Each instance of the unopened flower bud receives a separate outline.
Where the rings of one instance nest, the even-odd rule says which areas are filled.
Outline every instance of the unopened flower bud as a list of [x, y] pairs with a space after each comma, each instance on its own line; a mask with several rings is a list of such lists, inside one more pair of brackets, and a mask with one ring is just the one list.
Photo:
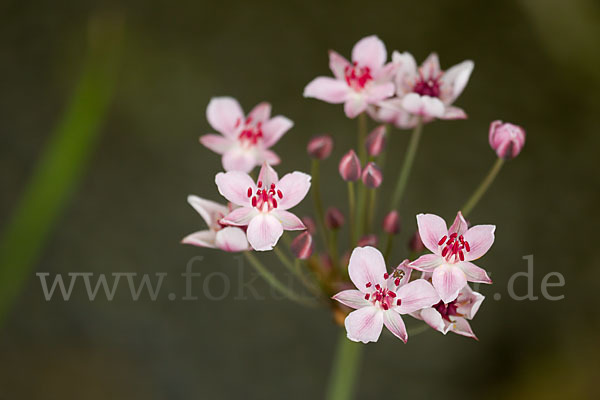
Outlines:
[[409, 249], [414, 252], [417, 253], [421, 253], [425, 248], [420, 236], [418, 232], [415, 232], [412, 237], [409, 243]]
[[312, 236], [309, 232], [305, 231], [296, 237], [292, 242], [290, 246], [291, 251], [296, 258], [303, 260], [309, 258], [312, 254], [314, 247]]
[[357, 181], [361, 176], [361, 167], [360, 162], [354, 150], [350, 150], [349, 152], [344, 155], [340, 161], [339, 166], [339, 172], [342, 178], [346, 181]]
[[376, 188], [380, 186], [382, 182], [383, 178], [382, 173], [375, 163], [369, 162], [364, 169], [362, 173], [362, 180], [365, 185], [370, 188]]
[[396, 210], [392, 210], [384, 217], [383, 224], [383, 230], [387, 233], [393, 235], [400, 233], [400, 220], [398, 212]]
[[373, 246], [373, 247], [377, 246], [377, 236], [373, 234], [369, 234], [362, 237], [358, 240], [357, 245], [359, 247], [369, 246]]
[[321, 160], [328, 158], [332, 151], [333, 147], [333, 138], [329, 135], [319, 135], [312, 138], [308, 143], [307, 147], [307, 151], [310, 157]]
[[314, 235], [316, 231], [316, 227], [315, 222], [310, 216], [305, 216], [301, 218], [302, 221], [308, 230], [306, 231], [312, 235]]
[[330, 229], [338, 229], [344, 225], [345, 220], [344, 216], [340, 210], [334, 207], [331, 207], [327, 209], [325, 217], [325, 222], [326, 226]]
[[369, 156], [376, 157], [384, 150], [386, 142], [386, 129], [385, 125], [381, 125], [376, 128], [367, 136], [365, 144]]
[[489, 142], [492, 148], [500, 158], [507, 159], [515, 158], [520, 152], [525, 142], [526, 133], [522, 127], [509, 123], [504, 123], [497, 119], [490, 124], [489, 135]]

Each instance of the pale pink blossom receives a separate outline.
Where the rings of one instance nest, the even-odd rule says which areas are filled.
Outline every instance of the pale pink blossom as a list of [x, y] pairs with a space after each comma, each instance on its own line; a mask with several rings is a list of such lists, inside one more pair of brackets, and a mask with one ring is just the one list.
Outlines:
[[249, 247], [245, 232], [240, 227], [225, 226], [220, 220], [232, 210], [224, 205], [192, 195], [188, 197], [188, 202], [201, 216], [207, 225], [208, 229], [193, 233], [185, 237], [181, 243], [202, 247], [215, 248], [230, 252], [237, 252], [247, 250]]
[[386, 64], [387, 52], [384, 43], [376, 36], [368, 36], [357, 42], [352, 51], [352, 63], [334, 51], [329, 51], [329, 65], [334, 77], [317, 77], [304, 88], [304, 96], [315, 98], [329, 103], [338, 104], [344, 103], [344, 111], [349, 118], [354, 118], [366, 110], [369, 104], [374, 104], [394, 95], [394, 84], [391, 80], [393, 73], [394, 65], [390, 63]]
[[473, 319], [485, 297], [479, 293], [472, 290], [467, 283], [459, 292], [458, 297], [454, 300], [447, 304], [441, 301], [430, 308], [426, 308], [411, 314], [414, 317], [423, 320], [434, 329], [444, 334], [450, 331], [460, 335], [477, 339], [468, 321]]
[[439, 296], [430, 283], [422, 279], [418, 279], [408, 283], [410, 279], [410, 270], [407, 259], [391, 274], [387, 273], [384, 258], [378, 250], [372, 247], [357, 247], [353, 251], [349, 261], [348, 272], [351, 280], [357, 289], [345, 290], [336, 294], [333, 298], [345, 305], [354, 309], [345, 319], [345, 325], [347, 332], [347, 336], [350, 340], [365, 343], [377, 341], [384, 325], [396, 336], [404, 342], [409, 338], [401, 315], [412, 313], [431, 306], [439, 301]]
[[459, 211], [454, 222], [449, 229], [442, 218], [433, 214], [417, 214], [417, 222], [420, 237], [425, 247], [433, 253], [424, 255], [410, 263], [410, 267], [425, 272], [432, 273], [432, 282], [443, 302], [447, 304], [456, 299], [460, 290], [469, 282], [492, 283], [486, 271], [471, 262], [483, 256], [493, 244], [495, 225], [479, 225], [468, 228], [467, 223]]
[[429, 122], [436, 118], [443, 119], [465, 119], [468, 115], [460, 108], [453, 106], [454, 102], [463, 91], [468, 81], [474, 66], [471, 60], [464, 61], [445, 71], [441, 70], [437, 54], [432, 53], [421, 66], [417, 67], [415, 60], [409, 52], [401, 53], [395, 51], [392, 55], [392, 62], [395, 67], [396, 96], [379, 102], [378, 107], [369, 110], [371, 115], [382, 122], [391, 123], [400, 128], [411, 128], [415, 126], [419, 117], [425, 122]]
[[246, 117], [236, 99], [229, 97], [212, 98], [207, 108], [206, 114], [208, 121], [213, 128], [222, 134], [207, 134], [200, 137], [200, 142], [212, 151], [222, 155], [222, 164], [225, 171], [236, 171], [249, 172], [256, 166], [265, 162], [276, 166], [280, 161], [279, 157], [270, 149], [293, 125], [292, 121], [283, 116], [270, 117], [271, 111], [271, 105], [265, 102], [258, 104]]
[[248, 174], [238, 171], [217, 174], [215, 179], [219, 192], [228, 200], [239, 207], [224, 217], [221, 221], [227, 224], [237, 226], [247, 226], [247, 238], [253, 249], [260, 251], [271, 250], [277, 243], [284, 230], [303, 230], [307, 228], [298, 217], [287, 210], [297, 205], [306, 195], [309, 190], [311, 177], [303, 172], [294, 172], [284, 175], [280, 181], [277, 174], [266, 162], [261, 169], [256, 184]]

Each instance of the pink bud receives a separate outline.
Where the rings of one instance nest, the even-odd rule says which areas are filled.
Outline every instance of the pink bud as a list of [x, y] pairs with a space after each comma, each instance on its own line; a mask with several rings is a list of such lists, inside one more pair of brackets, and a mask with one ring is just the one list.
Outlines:
[[357, 243], [357, 246], [361, 247], [368, 246], [373, 246], [373, 247], [377, 246], [377, 236], [373, 234], [369, 234], [360, 238]]
[[396, 210], [392, 210], [384, 217], [383, 224], [383, 230], [387, 233], [393, 235], [400, 233], [400, 220], [398, 212]]
[[409, 246], [410, 250], [416, 253], [421, 253], [425, 248], [425, 247], [418, 232], [415, 232], [412, 237], [409, 243]]
[[308, 143], [307, 147], [307, 151], [310, 157], [321, 160], [328, 158], [332, 151], [333, 147], [333, 138], [329, 135], [319, 135], [312, 138]]
[[362, 176], [362, 180], [365, 185], [370, 188], [376, 188], [380, 186], [382, 182], [383, 178], [381, 170], [377, 167], [375, 163], [369, 162], [363, 171]]
[[367, 136], [365, 144], [369, 156], [376, 157], [384, 150], [386, 142], [386, 129], [385, 125], [381, 125], [376, 128]]
[[342, 178], [346, 181], [356, 181], [360, 179], [361, 173], [361, 167], [360, 162], [354, 150], [350, 150], [349, 152], [344, 155], [340, 161], [339, 166], [339, 172]]
[[306, 227], [309, 234], [314, 235], [316, 231], [316, 227], [315, 222], [310, 216], [305, 216], [301, 218], [302, 221]]
[[334, 207], [331, 207], [327, 209], [325, 217], [325, 222], [326, 226], [330, 229], [337, 229], [343, 226], [345, 221], [344, 215], [342, 214], [340, 210]]
[[314, 249], [314, 246], [312, 236], [306, 231], [297, 236], [292, 242], [290, 246], [291, 251], [296, 258], [304, 260], [310, 257]]
[[497, 119], [490, 124], [489, 135], [489, 142], [492, 148], [500, 158], [508, 159], [515, 158], [520, 152], [525, 142], [526, 133], [522, 127], [509, 123], [504, 123]]

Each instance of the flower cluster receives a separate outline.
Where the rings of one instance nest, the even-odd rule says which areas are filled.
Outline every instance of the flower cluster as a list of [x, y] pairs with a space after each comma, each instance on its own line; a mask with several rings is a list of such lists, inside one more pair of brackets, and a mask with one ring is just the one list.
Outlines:
[[[464, 119], [468, 115], [453, 104], [468, 83], [475, 63], [468, 60], [443, 71], [434, 52], [419, 67], [410, 53], [394, 51], [389, 62], [385, 45], [374, 35], [360, 40], [354, 47], [350, 61], [334, 51], [329, 51], [329, 65], [334, 77], [317, 77], [304, 88], [304, 96], [344, 105], [345, 116], [359, 119], [358, 148], [344, 151], [337, 164], [341, 181], [326, 184], [347, 186], [348, 206], [345, 212], [322, 201], [320, 190], [320, 169], [334, 152], [334, 137], [328, 134], [316, 135], [307, 142], [307, 153], [312, 160], [311, 175], [295, 171], [280, 178], [272, 166], [282, 161], [271, 149], [294, 124], [284, 116], [271, 117], [271, 105], [263, 101], [245, 115], [237, 101], [229, 97], [212, 98], [206, 112], [208, 123], [218, 132], [200, 136], [200, 143], [220, 155], [224, 172], [217, 173], [215, 180], [218, 192], [229, 202], [225, 205], [191, 195], [187, 200], [205, 220], [207, 229], [188, 235], [182, 243], [234, 252], [243, 252], [253, 266], [274, 288], [295, 301], [306, 302], [306, 298], [288, 288], [253, 255], [253, 251], [275, 250], [279, 259], [313, 296], [307, 300], [320, 302], [330, 308], [335, 320], [344, 325], [350, 340], [366, 343], [378, 340], [384, 327], [405, 343], [408, 335], [403, 317], [410, 317], [444, 334], [450, 331], [468, 337], [477, 338], [470, 325], [485, 297], [471, 288], [468, 283], [492, 283], [486, 271], [473, 263], [487, 253], [495, 239], [495, 225], [470, 225], [465, 218], [477, 204], [496, 176], [504, 162], [520, 154], [525, 141], [525, 131], [517, 125], [494, 120], [489, 127], [489, 144], [498, 157], [491, 170], [457, 214], [451, 226], [436, 214], [424, 213], [416, 215], [416, 228], [407, 246], [407, 254], [395, 268], [387, 269], [390, 260], [403, 249], [396, 245], [402, 230], [400, 202], [405, 193], [423, 125], [435, 120]], [[393, 127], [401, 129], [414, 128], [396, 180], [392, 171], [385, 181], [395, 183], [391, 197], [379, 195], [384, 187], [385, 155], [401, 149], [388, 149], [388, 136]], [[310, 190], [315, 207], [314, 217], [299, 217], [289, 211], [303, 200]], [[284, 236], [284, 231], [302, 231], [294, 239]], [[346, 232], [348, 247], [342, 248], [339, 236]], [[256, 167], [261, 167], [255, 180], [251, 176]], [[369, 116], [375, 124], [368, 134]], [[389, 205], [379, 203], [390, 199]]]

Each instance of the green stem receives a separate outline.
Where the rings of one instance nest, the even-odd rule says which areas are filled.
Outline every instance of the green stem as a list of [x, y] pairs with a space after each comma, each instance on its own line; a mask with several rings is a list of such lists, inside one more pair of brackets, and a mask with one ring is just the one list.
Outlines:
[[[294, 262], [283, 253], [284, 252], [277, 246], [273, 248], [274, 252], [281, 262], [295, 277], [299, 279], [306, 289], [312, 291], [314, 286], [308, 282], [306, 278], [302, 273], [299, 266], [299, 263]], [[299, 261], [296, 258], [295, 261]]]
[[267, 269], [251, 252], [244, 252], [245, 257], [260, 275], [276, 290], [287, 298], [300, 304], [305, 305], [313, 306], [315, 302], [303, 298], [288, 288]]
[[469, 199], [461, 209], [463, 216], [467, 216], [477, 204], [481, 198], [485, 193], [494, 180], [501, 169], [504, 163], [504, 158], [498, 158], [493, 165], [484, 179]]
[[368, 210], [367, 216], [366, 229], [368, 232], [372, 232], [373, 223], [375, 211], [376, 197], [377, 192], [376, 189], [369, 189]]
[[365, 144], [367, 132], [367, 114], [364, 112], [358, 116], [358, 154], [362, 165], [364, 166], [367, 156]]
[[355, 218], [355, 196], [354, 183], [350, 181], [347, 183], [348, 189], [348, 195], [349, 213], [348, 211], [349, 219], [349, 232], [350, 248], [352, 248], [356, 242]]
[[391, 234], [386, 234], [386, 243], [384, 253], [384, 258], [386, 262], [387, 262], [391, 253], [393, 241], [393, 235]]
[[357, 374], [362, 351], [362, 345], [347, 339], [345, 331], [343, 331], [339, 338], [331, 374], [329, 380], [326, 398], [328, 400], [344, 400], [351, 399], [353, 396]]
[[408, 147], [405, 154], [401, 172], [399, 176], [393, 196], [390, 209], [397, 209], [405, 191], [405, 190], [419, 144], [423, 126], [422, 120], [420, 117], [412, 133]]
[[320, 165], [318, 159], [313, 159], [311, 171], [312, 177], [311, 191], [313, 199], [317, 221], [317, 225], [324, 247], [328, 249], [328, 244], [327, 233], [325, 229], [323, 205], [320, 192]]

